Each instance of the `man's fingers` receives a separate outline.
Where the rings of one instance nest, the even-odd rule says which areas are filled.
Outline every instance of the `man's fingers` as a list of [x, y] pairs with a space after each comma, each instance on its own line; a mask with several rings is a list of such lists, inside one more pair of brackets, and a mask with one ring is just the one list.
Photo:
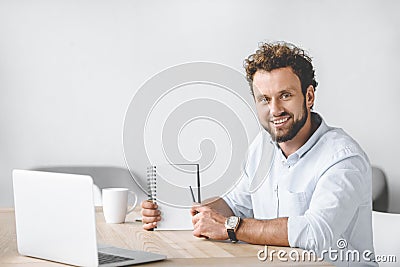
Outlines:
[[193, 235], [197, 237], [201, 237], [202, 236], [201, 234], [201, 230], [198, 224], [194, 224], [194, 226]]
[[145, 223], [147, 224], [143, 224], [143, 229], [146, 230], [150, 230], [156, 227], [158, 225], [155, 223]]
[[142, 217], [142, 222], [145, 224], [149, 223], [153, 223], [161, 220], [161, 217], [159, 216], [155, 217]]
[[160, 214], [161, 214], [159, 210], [153, 209], [142, 209], [141, 212], [142, 216], [153, 217], [160, 216]]
[[142, 210], [141, 208], [141, 212], [143, 225], [143, 229], [148, 230], [150, 230], [157, 226], [157, 222], [161, 220], [161, 214], [159, 210], [156, 208], [158, 208], [157, 204], [156, 204], [149, 200], [146, 200], [141, 203]]
[[192, 216], [193, 216], [201, 212], [209, 211], [213, 210], [211, 208], [207, 206], [203, 206], [197, 203], [198, 204], [194, 203], [190, 211]]
[[193, 232], [192, 232], [194, 236], [199, 237], [197, 238], [202, 238], [209, 239], [209, 237], [204, 234], [206, 233], [202, 233], [202, 230], [200, 226], [199, 225], [195, 225], [194, 228]]
[[201, 237], [201, 234], [199, 230], [198, 229], [194, 229], [193, 231], [193, 235], [197, 237]]
[[196, 207], [192, 207], [190, 211], [191, 215], [193, 216], [197, 214], [198, 213], [195, 208]]
[[195, 225], [197, 224], [201, 217], [202, 219], [203, 215], [203, 214], [197, 212], [193, 215], [192, 216], [192, 224]]
[[193, 206], [192, 207], [191, 212], [198, 213], [207, 211], [211, 211], [212, 209], [210, 207], [206, 206], [195, 205]]
[[142, 200], [141, 207], [144, 209], [156, 209], [158, 208], [157, 204], [156, 204], [150, 200], [144, 200], [143, 202]]

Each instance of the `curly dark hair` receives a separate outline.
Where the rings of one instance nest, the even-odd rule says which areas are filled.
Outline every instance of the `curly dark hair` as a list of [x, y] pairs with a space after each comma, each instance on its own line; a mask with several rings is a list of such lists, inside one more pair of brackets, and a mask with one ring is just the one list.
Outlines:
[[273, 71], [271, 70], [287, 67], [291, 67], [294, 73], [299, 77], [303, 95], [305, 95], [307, 89], [311, 84], [316, 89], [318, 83], [315, 79], [315, 71], [313, 67], [311, 58], [306, 53], [303, 49], [297, 47], [291, 43], [283, 42], [276, 42], [272, 43], [261, 43], [258, 50], [244, 61], [244, 67], [246, 71], [246, 76], [251, 88], [251, 93], [254, 94], [252, 86], [253, 77], [257, 70]]

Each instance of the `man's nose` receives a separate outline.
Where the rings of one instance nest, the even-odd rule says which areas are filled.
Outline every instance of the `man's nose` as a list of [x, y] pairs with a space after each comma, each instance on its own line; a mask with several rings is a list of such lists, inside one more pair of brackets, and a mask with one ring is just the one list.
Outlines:
[[271, 99], [269, 104], [270, 114], [273, 116], [279, 116], [283, 111], [283, 107], [279, 99]]

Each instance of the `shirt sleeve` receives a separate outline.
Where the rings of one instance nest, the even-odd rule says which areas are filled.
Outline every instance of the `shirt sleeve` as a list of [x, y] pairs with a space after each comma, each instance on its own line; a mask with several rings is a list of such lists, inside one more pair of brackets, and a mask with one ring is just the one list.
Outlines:
[[243, 174], [238, 183], [230, 192], [223, 197], [224, 200], [231, 209], [235, 215], [244, 218], [252, 218], [253, 216], [252, 202], [250, 193], [249, 188], [249, 178], [244, 167]]
[[301, 216], [288, 217], [288, 240], [291, 247], [299, 247], [305, 249], [317, 251], [321, 251], [331, 246], [341, 234], [345, 232], [347, 228], [357, 216], [359, 208], [365, 205], [371, 205], [371, 169], [368, 160], [361, 155], [357, 154], [353, 154], [339, 160], [337, 160], [320, 175], [310, 202], [309, 209]]

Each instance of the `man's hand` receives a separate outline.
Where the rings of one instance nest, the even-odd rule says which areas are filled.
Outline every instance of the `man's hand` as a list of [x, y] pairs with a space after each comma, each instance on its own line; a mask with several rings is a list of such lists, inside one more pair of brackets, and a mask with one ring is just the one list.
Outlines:
[[223, 240], [228, 239], [227, 232], [225, 226], [226, 217], [225, 217], [208, 206], [204, 206], [194, 205], [191, 210], [192, 218], [192, 222], [194, 226], [193, 235], [197, 237], [204, 237], [216, 240]]
[[157, 226], [157, 222], [161, 220], [160, 212], [158, 209], [158, 205], [149, 200], [144, 200], [141, 204], [142, 209], [141, 210], [142, 219], [143, 225], [143, 229], [147, 230], [151, 230]]

